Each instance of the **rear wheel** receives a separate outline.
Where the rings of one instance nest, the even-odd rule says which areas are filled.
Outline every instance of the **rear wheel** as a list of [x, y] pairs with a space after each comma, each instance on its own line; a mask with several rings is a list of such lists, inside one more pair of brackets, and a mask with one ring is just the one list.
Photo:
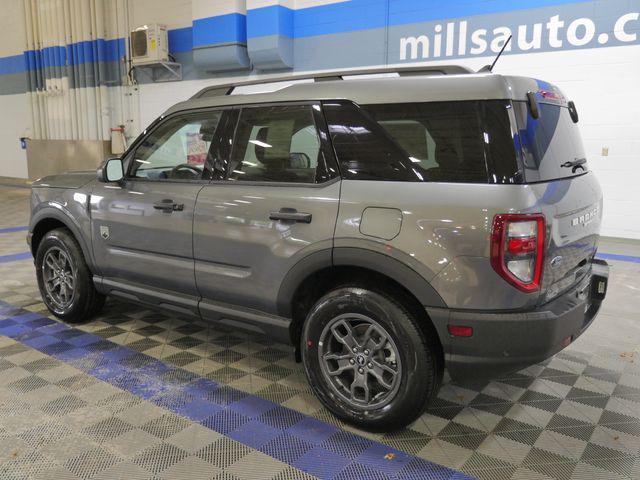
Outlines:
[[311, 386], [323, 404], [337, 416], [349, 422], [370, 430], [388, 430], [400, 428], [414, 421], [423, 411], [429, 399], [438, 390], [440, 375], [436, 349], [422, 331], [409, 310], [385, 294], [357, 287], [343, 287], [330, 292], [319, 300], [309, 313], [304, 326], [301, 346], [305, 370]]
[[41, 241], [38, 247], [35, 260], [37, 279], [41, 295], [46, 306], [54, 315], [68, 322], [74, 323], [86, 320], [98, 313], [104, 304], [105, 297], [97, 292], [94, 286], [92, 276], [87, 266], [81, 249], [77, 241], [67, 229], [61, 228], [48, 232]]

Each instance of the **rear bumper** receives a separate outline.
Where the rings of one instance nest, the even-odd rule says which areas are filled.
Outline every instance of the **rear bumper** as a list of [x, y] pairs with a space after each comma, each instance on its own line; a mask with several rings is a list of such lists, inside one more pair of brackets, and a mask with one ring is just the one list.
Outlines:
[[[591, 272], [581, 282], [561, 296], [533, 311], [508, 313], [494, 312], [428, 310], [442, 339], [447, 369], [452, 378], [461, 381], [494, 378], [526, 367], [544, 360], [557, 353], [574, 341], [591, 325], [597, 314], [606, 293], [609, 273], [609, 267], [605, 261], [594, 261]], [[474, 328], [470, 338], [453, 337], [448, 334], [446, 325], [462, 325]]]

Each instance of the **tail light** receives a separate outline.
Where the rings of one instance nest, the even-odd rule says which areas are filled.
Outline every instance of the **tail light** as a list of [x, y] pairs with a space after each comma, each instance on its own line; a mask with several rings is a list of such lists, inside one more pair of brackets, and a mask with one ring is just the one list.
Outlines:
[[533, 292], [540, 288], [543, 267], [546, 232], [545, 217], [540, 214], [525, 215], [519, 214], [501, 214], [494, 217], [491, 238], [491, 264], [495, 271], [508, 282], [520, 290], [526, 292]]

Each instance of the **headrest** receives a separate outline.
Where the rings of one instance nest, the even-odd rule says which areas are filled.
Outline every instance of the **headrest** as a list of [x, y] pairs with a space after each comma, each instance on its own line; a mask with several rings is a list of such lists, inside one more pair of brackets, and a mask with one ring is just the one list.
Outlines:
[[[262, 163], [264, 162], [266, 147], [257, 144], [256, 143], [254, 147], [256, 159]], [[256, 140], [262, 143], [266, 143], [269, 127], [263, 127], [258, 130], [255, 141]]]
[[440, 168], [449, 169], [456, 169], [459, 165], [460, 161], [457, 152], [453, 146], [448, 143], [443, 141], [439, 141], [436, 146], [435, 155], [435, 159], [438, 164]]
[[213, 138], [218, 125], [218, 119], [214, 120], [207, 120], [202, 122], [199, 132], [202, 136], [202, 140], [206, 142], [212, 142]]

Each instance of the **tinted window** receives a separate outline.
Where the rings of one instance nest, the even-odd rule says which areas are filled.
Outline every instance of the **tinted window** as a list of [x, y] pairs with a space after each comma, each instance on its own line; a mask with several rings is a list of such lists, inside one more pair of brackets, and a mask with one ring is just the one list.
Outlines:
[[343, 103], [324, 103], [324, 110], [334, 148], [336, 152], [340, 166], [342, 176], [349, 179], [372, 180], [420, 181], [425, 180], [422, 169], [411, 161], [408, 153], [403, 151], [390, 135], [363, 111], [348, 101]]
[[161, 124], [148, 135], [134, 151], [130, 173], [130, 177], [156, 180], [175, 180], [202, 179], [206, 164], [209, 168], [220, 162], [219, 155], [214, 154], [215, 150], [212, 146], [217, 143], [214, 139], [223, 115], [223, 111], [212, 111], [204, 113], [179, 116], [171, 119]]
[[525, 173], [527, 182], [554, 180], [582, 174], [588, 171], [584, 149], [578, 126], [572, 122], [568, 107], [546, 103], [539, 102], [540, 118], [534, 119], [531, 115], [526, 102], [514, 102], [514, 107], [516, 114], [519, 131], [516, 139], [520, 144], [523, 154]]
[[490, 183], [508, 184], [513, 183], [522, 183], [524, 178], [521, 169], [520, 157], [517, 153], [514, 141], [515, 129], [515, 120], [511, 102], [503, 101], [485, 101], [480, 103], [482, 115], [483, 133], [489, 168], [489, 179]]
[[[353, 179], [476, 183], [497, 182], [513, 182], [518, 170], [508, 111], [508, 102], [497, 101], [493, 102], [437, 102], [413, 104], [391, 104], [369, 105], [360, 108], [350, 103], [326, 103], [325, 110], [333, 142], [345, 177]], [[488, 176], [488, 166], [497, 175]], [[492, 162], [491, 155], [496, 155], [496, 162]]]
[[324, 161], [319, 134], [314, 121], [313, 107], [309, 105], [293, 105], [249, 108], [243, 108], [237, 126], [229, 176], [231, 180], [267, 182], [315, 183], [317, 174]]

